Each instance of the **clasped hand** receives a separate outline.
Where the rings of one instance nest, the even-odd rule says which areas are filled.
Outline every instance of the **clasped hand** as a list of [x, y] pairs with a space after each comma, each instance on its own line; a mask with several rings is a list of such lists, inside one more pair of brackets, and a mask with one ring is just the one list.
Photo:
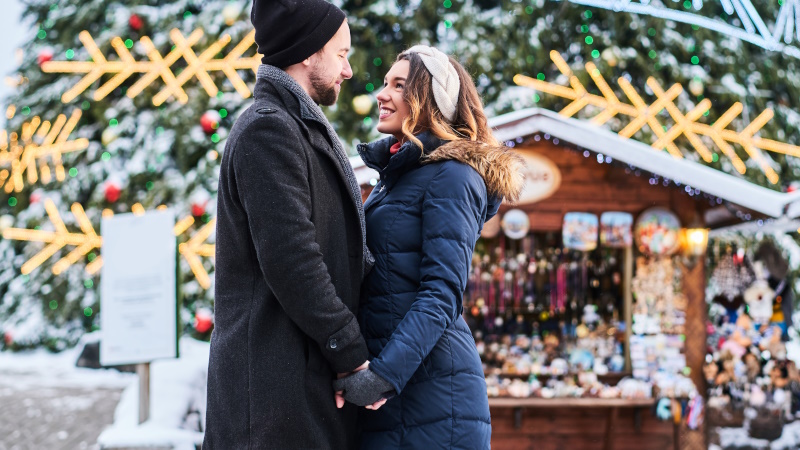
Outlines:
[[[337, 408], [342, 408], [346, 400], [358, 406], [364, 406], [368, 409], [373, 410], [378, 410], [392, 396], [393, 392], [383, 392], [384, 389], [379, 386], [386, 381], [378, 377], [368, 370], [369, 365], [369, 361], [364, 361], [366, 362], [351, 372], [337, 374], [337, 379], [333, 383], [335, 394], [335, 399]], [[381, 381], [374, 383], [376, 377]]]

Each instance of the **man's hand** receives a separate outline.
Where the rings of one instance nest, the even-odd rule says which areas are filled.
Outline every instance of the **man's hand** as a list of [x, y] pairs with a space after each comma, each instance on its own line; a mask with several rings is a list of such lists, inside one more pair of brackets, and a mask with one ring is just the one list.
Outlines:
[[[352, 374], [368, 368], [369, 366], [369, 361], [365, 361], [363, 364], [351, 372], [347, 373], [337, 373], [337, 379], [343, 378]], [[337, 408], [341, 409], [345, 405], [345, 400], [343, 396], [343, 391], [335, 391], [335, 399]]]
[[[369, 367], [369, 361], [365, 361], [363, 364], [351, 372], [347, 373], [337, 373], [337, 380], [351, 375], [355, 373], [360, 371], [365, 370]], [[335, 399], [337, 408], [342, 409], [345, 403], [345, 400], [343, 395], [343, 391], [335, 391]], [[372, 410], [377, 410], [387, 402], [387, 399], [383, 399], [371, 405], [367, 405], [366, 408]]]

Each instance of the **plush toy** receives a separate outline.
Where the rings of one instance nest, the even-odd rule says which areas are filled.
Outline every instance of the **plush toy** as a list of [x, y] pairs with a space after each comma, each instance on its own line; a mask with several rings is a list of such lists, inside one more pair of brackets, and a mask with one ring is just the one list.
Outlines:
[[749, 315], [758, 323], [767, 323], [773, 315], [773, 308], [772, 303], [776, 293], [770, 287], [767, 280], [768, 276], [767, 271], [762, 262], [758, 261], [753, 265], [757, 275], [756, 281], [744, 292], [744, 299], [748, 306]]
[[748, 347], [753, 344], [753, 336], [754, 334], [752, 322], [747, 314], [741, 314], [737, 319], [735, 328], [731, 336], [722, 344], [721, 349], [724, 353], [726, 351], [737, 358], [742, 358]]
[[775, 304], [771, 315], [768, 320], [781, 328], [782, 332], [782, 338], [784, 341], [788, 339], [788, 327], [792, 325], [794, 296], [790, 281], [787, 277], [789, 273], [789, 264], [779, 248], [770, 240], [764, 240], [759, 247], [755, 254], [755, 259], [762, 263], [768, 275], [767, 280], [770, 287], [775, 293]]

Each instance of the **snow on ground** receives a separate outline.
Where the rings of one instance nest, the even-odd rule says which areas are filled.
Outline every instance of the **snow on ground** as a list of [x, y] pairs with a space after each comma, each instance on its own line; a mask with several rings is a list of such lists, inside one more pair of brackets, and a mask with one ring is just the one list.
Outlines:
[[[0, 378], [3, 389], [24, 389], [38, 386], [55, 389], [64, 388], [125, 388], [115, 411], [113, 424], [99, 435], [98, 444], [103, 448], [152, 447], [171, 447], [176, 450], [194, 450], [195, 445], [202, 443], [205, 418], [207, 369], [209, 354], [209, 344], [185, 337], [180, 340], [180, 357], [176, 359], [154, 361], [151, 365], [150, 420], [138, 425], [138, 377], [131, 373], [121, 373], [114, 369], [93, 369], [79, 368], [75, 365], [84, 343], [99, 339], [101, 333], [93, 333], [86, 336], [81, 345], [57, 354], [42, 350], [14, 353], [0, 351]], [[79, 408], [91, 399], [67, 396], [58, 398], [58, 402], [69, 402], [71, 407]]]
[[195, 445], [202, 444], [205, 419], [207, 369], [209, 354], [209, 344], [184, 337], [180, 341], [180, 358], [176, 359], [155, 361], [151, 365], [150, 419], [142, 424], [138, 424], [138, 382], [130, 384], [125, 390], [115, 412], [114, 423], [99, 436], [98, 441], [102, 448], [168, 446], [176, 450], [194, 450]]
[[0, 379], [4, 380], [4, 387], [11, 388], [25, 389], [31, 386], [49, 387], [100, 388], [124, 388], [135, 382], [136, 378], [135, 374], [120, 372], [114, 369], [92, 369], [75, 367], [75, 364], [83, 348], [83, 344], [95, 340], [99, 337], [99, 333], [92, 333], [84, 337], [79, 345], [59, 353], [52, 353], [43, 349], [16, 353], [8, 352], [0, 352]]

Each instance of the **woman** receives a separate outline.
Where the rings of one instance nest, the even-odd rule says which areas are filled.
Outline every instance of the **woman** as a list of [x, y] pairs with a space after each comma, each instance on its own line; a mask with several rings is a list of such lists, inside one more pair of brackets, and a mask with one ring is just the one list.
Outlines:
[[392, 136], [358, 148], [365, 163], [380, 172], [380, 179], [365, 204], [367, 243], [377, 261], [364, 283], [359, 319], [372, 358], [369, 369], [335, 383], [347, 399], [361, 405], [371, 405], [382, 398], [393, 397], [381, 408], [362, 411], [362, 449], [490, 448], [491, 427], [485, 379], [473, 338], [462, 316], [462, 294], [466, 286], [474, 246], [485, 221], [495, 215], [503, 197], [516, 201], [523, 183], [521, 159], [506, 148], [497, 144], [488, 126], [479, 95], [469, 75], [458, 62], [432, 47], [416, 46], [400, 54], [386, 76], [383, 90], [378, 95], [380, 114], [377, 130]]

